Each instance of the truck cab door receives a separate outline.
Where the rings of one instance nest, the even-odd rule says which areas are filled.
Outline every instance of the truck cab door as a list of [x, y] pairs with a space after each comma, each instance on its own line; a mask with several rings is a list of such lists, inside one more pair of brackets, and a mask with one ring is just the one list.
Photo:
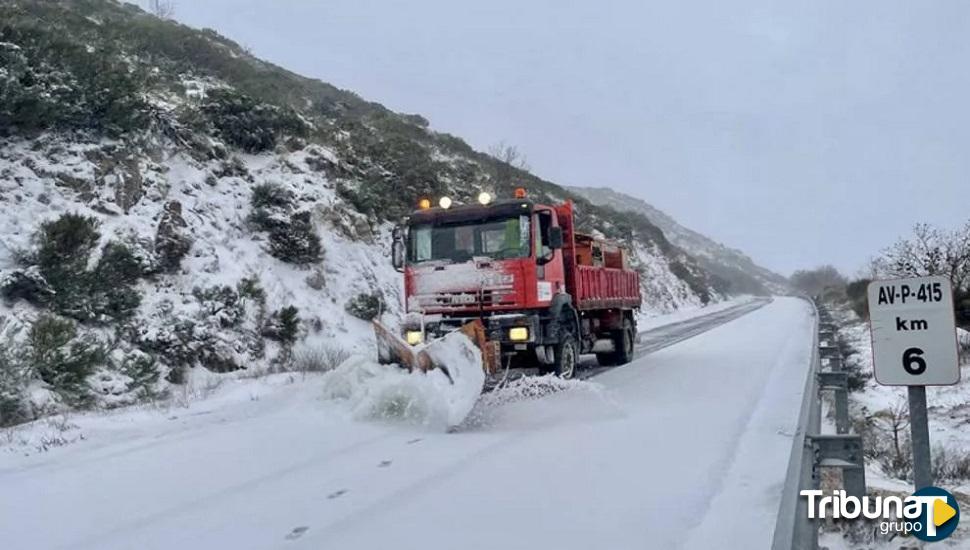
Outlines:
[[535, 243], [534, 248], [535, 252], [537, 289], [537, 300], [540, 305], [548, 304], [556, 293], [560, 292], [565, 283], [561, 242], [557, 242], [554, 234], [559, 232], [555, 213], [550, 209], [540, 209], [535, 212], [533, 222]]

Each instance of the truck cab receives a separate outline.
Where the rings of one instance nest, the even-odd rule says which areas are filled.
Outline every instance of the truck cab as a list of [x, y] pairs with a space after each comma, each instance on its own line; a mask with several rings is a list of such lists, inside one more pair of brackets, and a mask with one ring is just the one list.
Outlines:
[[[634, 333], [632, 309], [639, 306], [639, 285], [636, 273], [626, 269], [620, 248], [574, 232], [572, 202], [551, 206], [534, 203], [521, 194], [515, 199], [493, 201], [481, 196], [478, 204], [454, 206], [444, 199], [439, 207], [431, 208], [428, 200], [394, 232], [394, 266], [404, 274], [405, 306], [404, 339], [413, 346], [441, 336], [475, 319], [483, 324], [492, 353], [501, 358], [501, 367], [538, 367], [540, 371], [571, 377], [580, 353], [595, 352], [605, 361], [618, 355], [612, 331], [627, 329], [631, 348]], [[635, 284], [628, 284], [627, 300], [609, 304], [614, 288], [596, 288], [589, 274], [613, 269]], [[584, 308], [578, 295], [584, 287], [603, 303]], [[608, 255], [615, 265], [610, 269], [604, 265]], [[608, 333], [608, 342], [601, 342], [603, 333]], [[590, 269], [581, 273], [582, 264]]]

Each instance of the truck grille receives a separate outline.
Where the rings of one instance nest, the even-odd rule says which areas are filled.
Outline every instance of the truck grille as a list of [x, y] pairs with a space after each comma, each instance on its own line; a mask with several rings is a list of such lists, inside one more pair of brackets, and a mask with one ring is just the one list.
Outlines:
[[482, 307], [486, 308], [503, 304], [514, 302], [514, 288], [510, 286], [485, 289], [477, 292], [446, 292], [431, 294], [416, 295], [414, 298], [418, 309], [427, 310], [462, 310]]

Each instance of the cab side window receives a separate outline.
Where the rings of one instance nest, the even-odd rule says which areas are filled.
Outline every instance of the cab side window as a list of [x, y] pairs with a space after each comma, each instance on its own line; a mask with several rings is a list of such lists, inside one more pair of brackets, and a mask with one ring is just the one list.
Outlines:
[[549, 232], [552, 225], [552, 216], [550, 211], [539, 211], [536, 215], [536, 223], [535, 242], [536, 258], [550, 258], [554, 250], [550, 247]]

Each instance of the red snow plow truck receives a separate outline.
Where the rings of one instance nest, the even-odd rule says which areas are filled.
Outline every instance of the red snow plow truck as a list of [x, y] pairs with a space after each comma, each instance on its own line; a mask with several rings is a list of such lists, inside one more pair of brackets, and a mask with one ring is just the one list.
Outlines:
[[554, 373], [563, 378], [574, 377], [579, 354], [595, 353], [601, 365], [619, 365], [631, 361], [636, 333], [635, 311], [641, 306], [639, 274], [628, 267], [625, 250], [611, 242], [576, 232], [572, 201], [552, 206], [532, 203], [520, 187], [512, 200], [495, 200], [487, 193], [480, 194], [478, 204], [455, 205], [445, 196], [434, 209], [426, 198], [394, 233], [393, 264], [403, 274], [407, 316], [398, 332], [374, 322], [380, 362], [425, 370], [446, 365], [436, 365], [427, 351], [444, 335], [460, 330], [481, 350], [484, 371], [493, 377], [508, 368], [538, 368], [540, 374]]

